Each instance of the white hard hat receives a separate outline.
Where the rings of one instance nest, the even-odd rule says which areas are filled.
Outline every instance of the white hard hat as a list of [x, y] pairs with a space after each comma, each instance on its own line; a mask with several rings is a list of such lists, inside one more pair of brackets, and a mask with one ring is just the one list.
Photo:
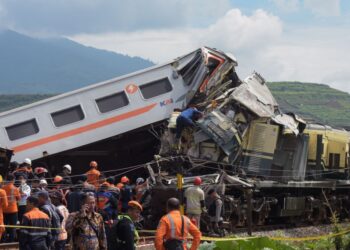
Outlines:
[[33, 164], [32, 163], [31, 159], [27, 158], [25, 158], [23, 162], [24, 163], [29, 165]]
[[145, 180], [143, 178], [139, 177], [138, 179], [137, 177], [136, 184], [138, 185], [145, 182]]
[[68, 164], [64, 165], [63, 168], [64, 168], [68, 170], [69, 170], [70, 174], [72, 170], [72, 167]]
[[45, 179], [41, 179], [39, 183], [39, 184], [44, 185], [44, 184], [47, 185], [48, 184], [46, 180]]

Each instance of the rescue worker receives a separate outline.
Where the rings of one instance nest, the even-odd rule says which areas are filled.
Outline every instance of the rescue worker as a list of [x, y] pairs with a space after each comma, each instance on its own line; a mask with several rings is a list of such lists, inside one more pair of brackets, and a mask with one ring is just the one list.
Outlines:
[[[110, 244], [109, 250], [116, 250], [120, 249], [127, 250], [136, 250], [136, 245], [139, 239], [139, 236], [134, 224], [134, 222], [139, 221], [141, 213], [143, 209], [140, 203], [136, 201], [130, 201], [128, 204], [127, 214], [118, 216], [118, 221], [111, 234], [111, 237], [117, 238], [116, 244]], [[111, 242], [114, 243], [112, 238]]]
[[98, 165], [96, 161], [91, 161], [90, 164], [90, 169], [87, 173], [86, 171], [87, 181], [87, 182], [95, 187], [95, 189], [98, 189], [99, 185], [99, 178], [101, 174], [100, 175], [100, 171], [97, 170]]
[[[14, 175], [8, 175], [7, 178], [7, 184], [3, 186], [3, 188], [6, 192], [6, 193], [8, 200], [8, 206], [3, 210], [5, 222], [5, 225], [15, 225], [17, 224], [18, 216], [18, 208], [17, 203], [20, 199], [21, 198], [20, 193], [17, 187], [14, 186], [15, 179]], [[14, 228], [6, 228], [6, 242], [13, 242], [15, 241], [16, 233], [16, 229]]]
[[48, 184], [46, 180], [47, 179], [41, 179], [39, 183], [39, 187], [41, 191], [47, 191], [47, 188]]
[[176, 198], [170, 198], [167, 202], [167, 208], [168, 214], [162, 217], [160, 221], [156, 232], [155, 241], [155, 246], [156, 250], [187, 249], [186, 243], [186, 239], [188, 239], [188, 234], [191, 234], [193, 238], [192, 245], [190, 250], [198, 249], [199, 245], [200, 245], [201, 233], [197, 227], [192, 223], [188, 217], [181, 215], [180, 210], [180, 201]]
[[131, 185], [130, 186], [130, 181], [128, 177], [127, 176], [123, 176], [121, 179], [121, 184], [122, 182], [123, 186], [120, 193], [121, 197], [120, 196], [121, 206], [121, 211], [122, 213], [126, 213], [128, 206], [129, 201], [131, 201], [133, 196], [133, 189]]
[[200, 229], [200, 222], [201, 214], [205, 209], [205, 196], [204, 192], [201, 188], [200, 186], [202, 182], [201, 178], [196, 176], [193, 182], [194, 186], [192, 187], [187, 188], [184, 194], [185, 200], [186, 210], [186, 214], [196, 226]]
[[35, 176], [41, 180], [46, 178], [46, 176], [48, 172], [48, 170], [46, 168], [42, 167], [36, 167], [34, 170], [34, 172]]
[[105, 232], [103, 219], [100, 214], [95, 212], [96, 203], [94, 195], [91, 191], [83, 194], [82, 199], [83, 204], [80, 211], [71, 214], [67, 220], [66, 229], [71, 236], [72, 243], [70, 245], [71, 249], [88, 250], [107, 250], [107, 245], [106, 236]]
[[66, 205], [67, 205], [66, 197], [69, 192], [69, 189], [67, 184], [61, 176], [57, 175], [56, 175], [53, 180], [53, 184], [55, 185], [53, 188], [53, 189], [58, 191], [62, 194], [63, 200], [63, 204]]
[[208, 214], [210, 219], [211, 225], [211, 231], [221, 236], [221, 237], [224, 236], [223, 223], [223, 219], [222, 215], [223, 211], [223, 203], [221, 198], [218, 194], [214, 189], [212, 189], [208, 191], [209, 199], [210, 197], [210, 202], [208, 210]]
[[80, 184], [82, 188], [82, 191], [85, 192], [94, 192], [96, 191], [95, 186], [88, 183], [87, 179], [87, 175], [83, 174], [78, 182], [78, 184]]
[[27, 199], [31, 194], [31, 189], [29, 185], [27, 184], [27, 180], [25, 175], [21, 175], [18, 177], [18, 181], [20, 182], [19, 190], [21, 197], [19, 201], [18, 202], [18, 220], [21, 221], [22, 221], [22, 217], [26, 211], [26, 203]]
[[38, 227], [40, 228], [24, 228], [20, 230], [19, 245], [19, 250], [48, 250], [50, 245], [51, 236], [48, 228], [50, 228], [50, 220], [48, 215], [38, 209], [39, 202], [37, 198], [33, 196], [27, 197], [27, 212], [23, 215], [23, 219], [20, 225], [25, 226]]
[[72, 184], [72, 180], [70, 174], [71, 176], [72, 168], [69, 164], [65, 164], [62, 168], [62, 173], [59, 174], [59, 176], [62, 176], [65, 184], [70, 184], [70, 185]]
[[[4, 220], [3, 211], [8, 205], [8, 200], [6, 192], [4, 189], [0, 188], [0, 224], [3, 225], [4, 225]], [[2, 238], [2, 236], [5, 231], [5, 227], [0, 227], [0, 241]], [[0, 174], [0, 183], [2, 186], [2, 177]]]
[[181, 112], [181, 114], [177, 117], [176, 122], [176, 138], [177, 140], [180, 139], [182, 132], [186, 127], [190, 127], [195, 126], [194, 121], [196, 121], [200, 118], [202, 117], [202, 113], [195, 108], [193, 107], [191, 107]]
[[117, 200], [109, 189], [109, 184], [105, 183], [103, 183], [100, 188], [98, 192], [96, 194], [96, 203], [98, 211], [102, 216], [105, 222], [116, 219], [117, 215], [118, 204], [118, 200]]
[[36, 177], [35, 176], [33, 180], [32, 178], [31, 185], [32, 185], [31, 190], [31, 195], [33, 195], [39, 192], [40, 190], [41, 192], [40, 183], [40, 179]]
[[50, 196], [52, 202], [57, 208], [63, 217], [63, 219], [61, 223], [61, 229], [58, 236], [58, 239], [55, 243], [55, 250], [64, 250], [67, 239], [67, 232], [65, 228], [66, 220], [68, 219], [69, 213], [68, 209], [66, 207], [63, 203], [64, 198], [63, 197], [62, 193], [56, 190], [51, 193]]
[[141, 202], [141, 200], [143, 196], [146, 192], [148, 188], [148, 182], [143, 179], [144, 178], [139, 177], [136, 181], [135, 192], [135, 200], [139, 202]]

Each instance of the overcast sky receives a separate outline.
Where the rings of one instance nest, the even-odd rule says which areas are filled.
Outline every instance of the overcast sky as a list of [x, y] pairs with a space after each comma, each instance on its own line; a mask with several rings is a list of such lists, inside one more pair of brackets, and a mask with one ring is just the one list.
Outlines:
[[350, 0], [199, 0], [28, 0], [0, 0], [0, 29], [10, 29], [33, 36], [64, 36], [86, 45], [149, 59], [157, 63], [169, 60], [204, 45], [213, 47], [235, 54], [239, 64], [237, 71], [242, 79], [254, 70], [262, 74], [269, 81], [281, 80], [326, 83], [336, 88], [350, 92]]

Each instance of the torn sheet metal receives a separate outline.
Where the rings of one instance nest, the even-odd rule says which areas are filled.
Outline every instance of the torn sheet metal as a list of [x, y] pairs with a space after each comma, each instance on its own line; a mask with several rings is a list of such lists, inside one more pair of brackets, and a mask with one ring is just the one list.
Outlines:
[[238, 150], [241, 144], [242, 140], [236, 128], [234, 123], [226, 116], [218, 110], [215, 110], [210, 113], [203, 119], [197, 122], [198, 126], [212, 139], [222, 148], [226, 155], [229, 155]]
[[292, 131], [297, 136], [305, 127], [305, 123], [299, 118], [293, 115], [285, 114], [280, 114], [278, 109], [278, 105], [275, 99], [270, 91], [266, 85], [264, 80], [259, 74], [255, 73], [252, 75], [245, 79], [242, 84], [238, 87], [231, 93], [230, 98], [238, 102], [243, 105], [248, 109], [259, 117], [264, 118], [270, 118], [276, 123], [283, 126], [288, 129]]
[[275, 99], [266, 85], [264, 80], [259, 74], [255, 73], [254, 74], [246, 78], [241, 85], [236, 88], [232, 93], [230, 97], [234, 100], [240, 103], [255, 114], [260, 117], [272, 117], [277, 109], [278, 105]]

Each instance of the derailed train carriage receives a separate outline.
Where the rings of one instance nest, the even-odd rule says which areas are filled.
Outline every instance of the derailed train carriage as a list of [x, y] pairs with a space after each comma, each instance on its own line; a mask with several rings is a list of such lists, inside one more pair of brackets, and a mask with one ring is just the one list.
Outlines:
[[174, 124], [170, 124], [163, 134], [160, 154], [167, 157], [158, 163], [156, 170], [157, 174], [152, 174], [153, 185], [151, 189], [152, 200], [147, 222], [157, 221], [164, 212], [166, 199], [177, 194], [175, 173], [182, 173], [185, 177], [185, 188], [190, 185], [194, 175], [200, 175], [204, 181], [203, 187], [207, 192], [209, 188], [217, 188], [224, 201], [224, 220], [228, 229], [254, 225], [258, 226], [270, 223], [292, 223], [307, 222], [316, 224], [328, 220], [333, 212], [341, 218], [349, 218], [350, 214], [349, 146], [350, 138], [348, 131], [318, 124], [307, 124], [295, 114], [285, 114], [280, 111], [277, 103], [265, 84], [265, 80], [256, 73], [242, 81], [238, 81], [234, 84], [218, 84], [211, 90], [206, 99], [196, 98], [190, 104], [198, 106], [205, 116], [197, 122], [197, 126], [184, 131], [179, 145], [174, 145]]
[[[325, 220], [329, 214], [330, 207], [342, 217], [348, 216], [350, 183], [348, 166], [349, 148], [349, 133], [318, 124], [307, 124], [296, 115], [282, 113], [262, 77], [257, 72], [241, 81], [235, 71], [237, 63], [233, 56], [214, 49], [204, 47], [167, 63], [80, 89], [0, 114], [0, 146], [14, 150], [14, 160], [20, 161], [27, 157], [35, 161], [45, 160], [52, 167], [51, 172], [59, 172], [59, 167], [68, 162], [74, 166], [75, 174], [86, 172], [85, 166], [92, 157], [104, 166], [103, 170], [117, 168], [150, 160], [156, 152], [157, 140], [154, 132], [162, 131], [160, 157], [152, 167], [151, 190], [145, 223], [151, 227], [165, 211], [165, 201], [167, 197], [178, 194], [175, 185], [174, 173], [184, 172], [186, 187], [194, 175], [201, 175], [205, 181], [205, 187], [219, 187], [225, 201], [225, 220], [232, 228], [246, 225], [250, 217], [256, 225], [263, 225], [269, 220], [282, 218], [318, 222]], [[194, 104], [205, 114], [194, 129], [185, 129], [180, 145], [174, 143], [174, 122], [178, 113], [171, 114], [173, 109], [183, 109]], [[0, 165], [1, 171], [6, 172], [6, 164]], [[169, 126], [166, 121], [171, 115]], [[6, 162], [13, 152], [9, 152]]]

